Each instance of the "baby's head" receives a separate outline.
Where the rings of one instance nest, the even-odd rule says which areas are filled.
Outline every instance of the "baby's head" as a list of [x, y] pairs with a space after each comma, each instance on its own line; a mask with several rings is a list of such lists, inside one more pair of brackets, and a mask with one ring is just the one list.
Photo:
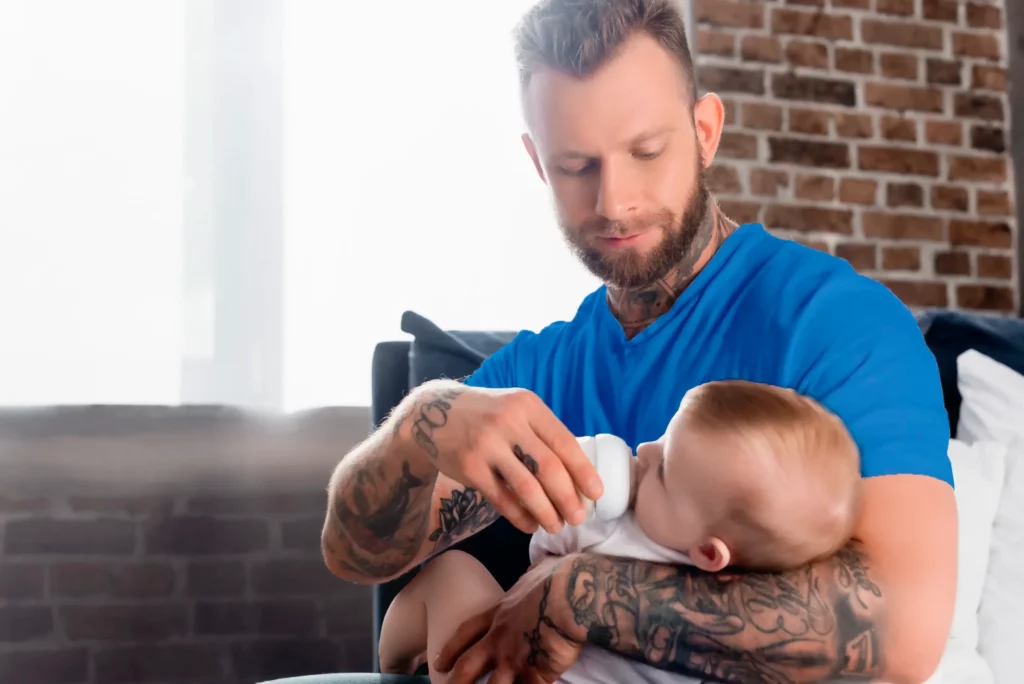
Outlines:
[[744, 381], [716, 381], [699, 386], [688, 392], [661, 439], [638, 446], [635, 509], [637, 522], [653, 541], [688, 554], [696, 566], [713, 572], [731, 564], [750, 569], [780, 570], [798, 566], [833, 553], [849, 541], [859, 501], [859, 453], [841, 420], [814, 401], [787, 389]]

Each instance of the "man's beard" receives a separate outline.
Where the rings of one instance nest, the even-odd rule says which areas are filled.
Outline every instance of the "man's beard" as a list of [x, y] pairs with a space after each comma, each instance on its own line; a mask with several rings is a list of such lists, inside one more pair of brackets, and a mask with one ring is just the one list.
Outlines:
[[[692, 254], [707, 218], [711, 201], [704, 166], [698, 160], [695, 187], [680, 217], [667, 209], [626, 222], [601, 219], [589, 222], [578, 228], [562, 225], [563, 236], [573, 251], [591, 273], [610, 286], [626, 289], [643, 288], [664, 277], [687, 258], [695, 260], [700, 255]], [[621, 253], [610, 256], [586, 244], [587, 239], [634, 235], [649, 229], [660, 229], [664, 236], [662, 241], [649, 255], [642, 255], [631, 249], [622, 249]]]

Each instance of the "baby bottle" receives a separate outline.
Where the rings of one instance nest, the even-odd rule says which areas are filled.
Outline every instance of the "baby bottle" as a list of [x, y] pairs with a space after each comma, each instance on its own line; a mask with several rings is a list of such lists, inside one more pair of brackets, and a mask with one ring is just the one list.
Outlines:
[[617, 518], [625, 514], [629, 508], [635, 468], [632, 450], [624, 440], [611, 434], [600, 434], [593, 436], [577, 437], [577, 439], [587, 457], [595, 467], [603, 483], [604, 493], [596, 502], [583, 497], [588, 519], [595, 518], [607, 521]]

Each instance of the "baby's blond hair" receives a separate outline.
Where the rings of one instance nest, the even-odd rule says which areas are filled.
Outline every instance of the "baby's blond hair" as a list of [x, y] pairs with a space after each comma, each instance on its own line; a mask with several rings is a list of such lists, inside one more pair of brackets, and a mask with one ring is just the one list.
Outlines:
[[713, 381], [694, 388], [685, 397], [681, 408], [687, 428], [711, 436], [733, 440], [736, 448], [721, 450], [721, 466], [738, 475], [731, 480], [711, 532], [729, 545], [733, 564], [750, 569], [780, 569], [795, 567], [834, 553], [849, 541], [858, 509], [860, 485], [859, 451], [841, 420], [815, 401], [788, 389], [743, 380]]

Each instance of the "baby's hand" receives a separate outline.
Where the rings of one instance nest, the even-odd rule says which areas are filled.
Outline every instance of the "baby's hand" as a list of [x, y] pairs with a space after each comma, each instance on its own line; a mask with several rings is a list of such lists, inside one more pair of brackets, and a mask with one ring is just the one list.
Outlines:
[[380, 663], [380, 669], [382, 674], [390, 674], [411, 676], [415, 674], [417, 670], [427, 662], [427, 655], [425, 651], [409, 659], [405, 658], [397, 658], [386, 660], [382, 659]]

